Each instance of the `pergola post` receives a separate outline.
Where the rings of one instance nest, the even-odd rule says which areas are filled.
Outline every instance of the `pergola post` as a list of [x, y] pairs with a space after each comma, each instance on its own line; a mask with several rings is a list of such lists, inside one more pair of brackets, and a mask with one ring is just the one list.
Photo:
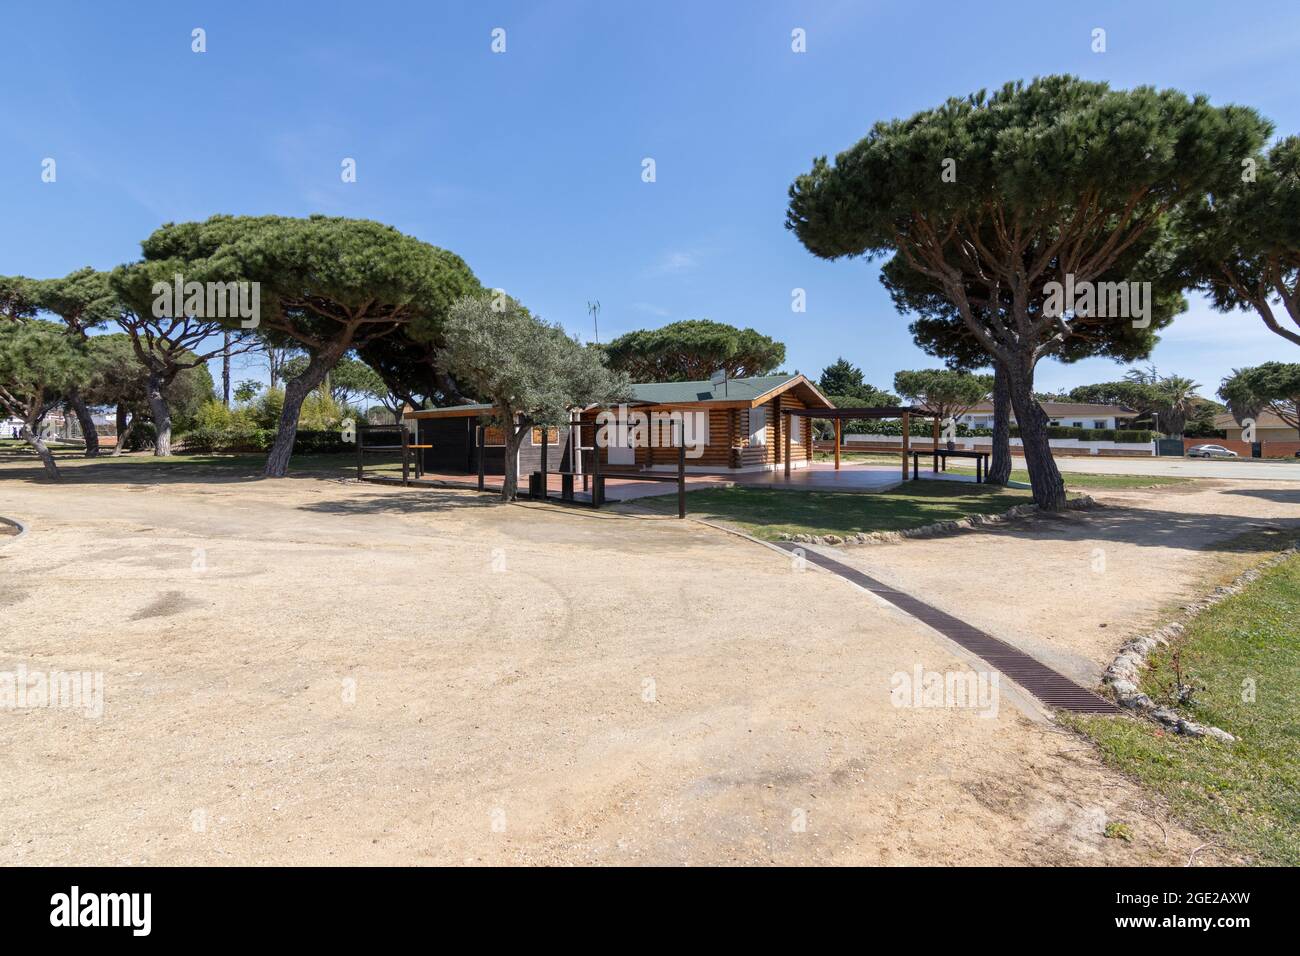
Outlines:
[[409, 444], [409, 434], [405, 425], [399, 424], [399, 437], [401, 444], [402, 466], [402, 480], [403, 486], [409, 486], [409, 457], [410, 453]]
[[784, 444], [784, 471], [785, 477], [788, 481], [791, 476], [791, 462], [790, 458], [791, 446], [791, 414], [787, 412], [784, 424], [783, 438]]
[[[908, 474], [908, 458], [910, 447], [910, 416], [909, 412], [905, 410], [902, 414], [902, 474], [903, 480], [907, 480]], [[838, 457], [838, 426], [837, 428], [837, 459]]]
[[837, 416], [834, 420], [834, 468], [836, 471], [840, 470], [841, 458], [841, 419]]
[[938, 414], [932, 415], [932, 428], [933, 456], [932, 471], [938, 473], [939, 461], [938, 448], [940, 437], [940, 424]]
[[[540, 455], [541, 485], [541, 497], [543, 501], [547, 500], [548, 494], [548, 457], [547, 452], [548, 426], [542, 425], [542, 445]], [[558, 428], [557, 430], [557, 440], [558, 438]]]
[[477, 453], [478, 451], [477, 487], [479, 491], [485, 490], [485, 438], [486, 426], [481, 420], [477, 427]]

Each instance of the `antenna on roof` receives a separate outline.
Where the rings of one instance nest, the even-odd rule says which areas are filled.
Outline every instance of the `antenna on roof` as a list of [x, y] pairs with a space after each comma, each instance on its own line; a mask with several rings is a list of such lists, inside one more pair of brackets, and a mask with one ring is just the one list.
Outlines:
[[727, 369], [723, 368], [714, 372], [710, 378], [710, 384], [715, 388], [720, 385], [723, 386], [724, 396], [728, 395], [727, 385], [728, 381]]
[[587, 304], [587, 310], [592, 317], [595, 329], [595, 342], [599, 344], [598, 315], [601, 307], [599, 301], [589, 301]]

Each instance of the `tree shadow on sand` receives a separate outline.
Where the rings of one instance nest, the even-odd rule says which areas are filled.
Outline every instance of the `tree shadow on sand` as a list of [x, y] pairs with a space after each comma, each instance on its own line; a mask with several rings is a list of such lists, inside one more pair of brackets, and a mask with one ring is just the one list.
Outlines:
[[[263, 474], [264, 456], [225, 456], [213, 455], [171, 460], [146, 457], [85, 459], [80, 456], [59, 460], [59, 478], [56, 482], [47, 478], [39, 461], [9, 456], [0, 456], [0, 481], [20, 481], [47, 486], [78, 485], [233, 484], [267, 480]], [[291, 465], [289, 479], [343, 480], [355, 472], [335, 462], [317, 462], [304, 455], [301, 460]]]
[[1300, 508], [1300, 487], [1293, 488], [1257, 488], [1224, 490], [1224, 494], [1252, 497], [1274, 502], [1295, 504]]
[[380, 515], [407, 515], [467, 509], [491, 508], [503, 504], [498, 497], [470, 489], [462, 490], [419, 489], [408, 488], [399, 493], [375, 493], [298, 505], [296, 510], [314, 513], [347, 516]]
[[1094, 510], [1038, 516], [1004, 525], [975, 528], [961, 533], [1012, 537], [1027, 541], [1058, 541], [1067, 540], [1112, 542], [1138, 546], [1249, 553], [1274, 551], [1286, 546], [1300, 534], [1300, 513], [1294, 518], [1259, 518], [1217, 514], [1176, 512], [1116, 505], [1108, 505]]

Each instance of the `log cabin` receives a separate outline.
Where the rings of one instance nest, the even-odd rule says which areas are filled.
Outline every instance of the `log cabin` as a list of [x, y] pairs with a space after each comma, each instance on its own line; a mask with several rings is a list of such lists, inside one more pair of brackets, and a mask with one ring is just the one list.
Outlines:
[[[785, 436], [781, 433], [787, 421], [779, 412], [786, 408], [829, 408], [833, 405], [804, 375], [796, 374], [733, 379], [719, 383], [703, 381], [633, 384], [633, 399], [627, 407], [645, 413], [698, 412], [699, 432], [688, 432], [688, 445], [702, 445], [699, 457], [687, 456], [687, 471], [711, 473], [764, 471], [784, 469], [783, 455]], [[644, 445], [600, 448], [602, 470], [677, 469], [677, 451], [666, 442]], [[806, 421], [790, 416], [792, 468], [805, 468], [813, 459], [813, 437]], [[581, 415], [584, 447], [592, 446], [592, 432], [600, 409], [584, 409]]]
[[[803, 374], [750, 377], [719, 382], [701, 381], [633, 384], [628, 409], [647, 414], [681, 412], [695, 413], [687, 444], [700, 446], [700, 455], [687, 457], [687, 471], [698, 473], [752, 472], [785, 469], [783, 428], [790, 424], [791, 468], [804, 468], [813, 460], [813, 437], [807, 421], [795, 416], [782, 417], [782, 408], [830, 408], [834, 406]], [[478, 428], [482, 425], [484, 474], [504, 473], [504, 435], [488, 421], [493, 413], [491, 404], [469, 404], [404, 413], [416, 443], [432, 446], [423, 451], [425, 472], [471, 474], [478, 472]], [[540, 468], [542, 440], [546, 442], [548, 471], [590, 471], [598, 415], [606, 409], [596, 406], [575, 411], [571, 426], [532, 429], [519, 449], [519, 475], [525, 475]], [[676, 470], [678, 452], [665, 441], [640, 444], [632, 440], [599, 449], [601, 469], [609, 471]], [[583, 450], [574, 469], [573, 439], [580, 434]]]

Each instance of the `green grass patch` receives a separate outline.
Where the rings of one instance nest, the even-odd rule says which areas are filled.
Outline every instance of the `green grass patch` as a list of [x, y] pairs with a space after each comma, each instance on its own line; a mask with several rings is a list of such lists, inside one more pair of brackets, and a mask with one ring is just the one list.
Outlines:
[[[860, 493], [739, 487], [690, 491], [687, 498], [688, 514], [723, 521], [765, 540], [777, 540], [781, 534], [849, 535], [863, 532], [903, 530], [978, 513], [997, 513], [1031, 500], [1028, 491], [954, 482], [921, 480], [881, 493]], [[636, 503], [675, 512], [676, 495], [638, 499]]]
[[1076, 717], [1069, 721], [1098, 745], [1105, 760], [1165, 798], [1178, 818], [1259, 863], [1300, 866], [1300, 719], [1297, 715], [1297, 690], [1300, 686], [1300, 557], [1292, 557], [1237, 594], [1193, 619], [1180, 645], [1153, 655], [1142, 689], [1155, 700], [1169, 704], [1180, 671], [1182, 683], [1196, 687], [1191, 702], [1177, 709], [1190, 718], [1222, 728], [1239, 739], [1231, 746], [1173, 735], [1144, 720]]
[[[1188, 484], [1198, 479], [1169, 476], [1096, 474], [1062, 472], [1062, 478], [1068, 488], [1087, 489], [1115, 489], [1155, 487]], [[1010, 480], [1026, 483], [1030, 481], [1028, 471], [1021, 469], [1014, 469], [1010, 476]], [[975, 475], [975, 469], [962, 466], [955, 466], [948, 469], [949, 473], [968, 475]]]

